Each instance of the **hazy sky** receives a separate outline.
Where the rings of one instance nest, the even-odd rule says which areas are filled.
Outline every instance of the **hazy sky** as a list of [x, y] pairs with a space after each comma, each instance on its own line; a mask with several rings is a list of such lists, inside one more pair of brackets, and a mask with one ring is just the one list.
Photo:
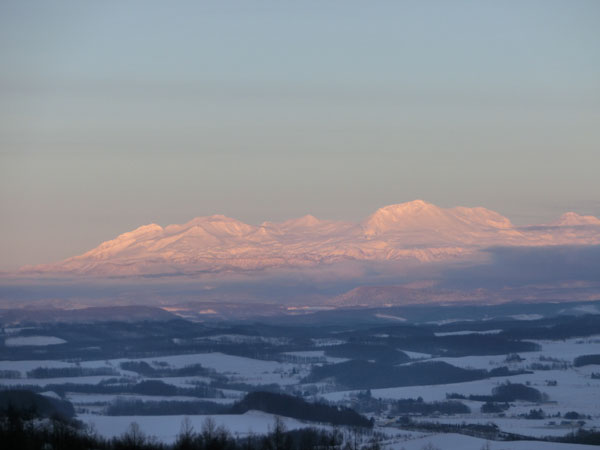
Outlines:
[[600, 1], [585, 1], [280, 1], [47, 1], [2, 0], [0, 10], [0, 270], [57, 260], [83, 252], [118, 234], [147, 223], [182, 223], [196, 216], [222, 213], [250, 223], [284, 219], [310, 213], [322, 218], [359, 220], [383, 205], [421, 198], [442, 206], [487, 206], [521, 224], [548, 221], [568, 210], [600, 216]]

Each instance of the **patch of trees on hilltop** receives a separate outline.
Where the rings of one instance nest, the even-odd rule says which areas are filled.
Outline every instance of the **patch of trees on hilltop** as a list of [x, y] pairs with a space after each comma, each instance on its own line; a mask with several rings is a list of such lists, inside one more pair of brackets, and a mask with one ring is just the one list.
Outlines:
[[580, 367], [588, 365], [600, 365], [600, 354], [588, 354], [590, 355], [585, 355], [579, 356], [574, 359], [574, 363], [573, 363], [575, 367]]
[[335, 425], [342, 425], [364, 427], [372, 427], [373, 423], [368, 419], [349, 408], [329, 405], [324, 403], [309, 403], [301, 398], [283, 394], [268, 392], [253, 392], [246, 395], [243, 399], [232, 406], [229, 412], [232, 414], [242, 414], [250, 410], [258, 410], [269, 413], [304, 420], [329, 423]]
[[507, 381], [507, 382], [493, 388], [492, 393], [493, 401], [504, 402], [509, 402], [518, 400], [534, 402], [538, 403], [547, 400], [547, 396], [535, 388], [519, 383], [511, 383]]
[[87, 368], [76, 366], [71, 367], [55, 368], [39, 367], [27, 372], [27, 378], [57, 378], [72, 377], [95, 376], [111, 376], [118, 375], [118, 372], [114, 369], [110, 367], [105, 367]]
[[479, 369], [464, 369], [441, 361], [432, 361], [400, 366], [356, 360], [336, 364], [313, 367], [310, 374], [304, 382], [315, 382], [333, 377], [338, 385], [351, 389], [372, 389], [393, 387], [427, 385], [444, 384], [477, 380], [497, 376], [503, 376], [513, 374], [509, 371], [501, 368], [490, 371]]
[[301, 398], [279, 393], [258, 391], [249, 393], [241, 400], [231, 405], [225, 405], [207, 401], [144, 401], [137, 399], [118, 399], [109, 406], [106, 411], [107, 415], [121, 416], [138, 415], [157, 415], [242, 414], [250, 410], [256, 410], [272, 414], [308, 421], [328, 423], [334, 425], [340, 425], [369, 428], [373, 425], [371, 421], [350, 408], [330, 405], [326, 403], [310, 403]]
[[511, 324], [503, 325], [504, 331], [498, 336], [514, 339], [546, 339], [550, 340], [565, 339], [577, 337], [590, 336], [597, 334], [600, 327], [600, 315], [589, 314], [580, 316], [562, 316], [532, 321], [527, 321], [526, 324], [518, 322]]
[[533, 342], [521, 341], [510, 336], [500, 335], [486, 335], [480, 334], [475, 339], [472, 335], [424, 336], [418, 339], [389, 337], [384, 339], [387, 343], [401, 349], [441, 356], [455, 357], [481, 355], [500, 355], [512, 353], [527, 352], [539, 350], [540, 346]]
[[[467, 396], [460, 394], [453, 393], [445, 395], [449, 399], [466, 399], [475, 401], [479, 401], [491, 403], [502, 403], [518, 401], [527, 401], [537, 403], [545, 402], [548, 398], [547, 394], [543, 393], [532, 387], [519, 383], [512, 383], [507, 381], [498, 386], [494, 387], [491, 395], [471, 395]], [[492, 412], [496, 411], [488, 411]]]
[[135, 394], [153, 396], [172, 396], [176, 395], [203, 398], [224, 398], [223, 393], [207, 384], [208, 383], [198, 382], [191, 387], [181, 387], [166, 383], [159, 380], [143, 380], [137, 383], [133, 383], [130, 379], [116, 378], [104, 380], [96, 384], [66, 383], [47, 384], [43, 388], [40, 386], [26, 385], [14, 386], [13, 388], [25, 389], [38, 392], [43, 390], [56, 392], [58, 395], [63, 396], [68, 392], [92, 394]]
[[41, 395], [28, 390], [12, 390], [0, 391], [0, 415], [17, 414], [25, 417], [29, 416], [34, 417], [59, 417], [67, 419], [74, 417], [75, 413], [73, 406], [70, 402]]

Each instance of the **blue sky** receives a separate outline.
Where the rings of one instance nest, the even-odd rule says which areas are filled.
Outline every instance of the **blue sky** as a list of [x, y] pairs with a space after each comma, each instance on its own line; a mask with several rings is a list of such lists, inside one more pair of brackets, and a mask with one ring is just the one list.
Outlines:
[[0, 270], [63, 259], [145, 223], [181, 223], [196, 216], [222, 213], [251, 223], [288, 218], [310, 213], [322, 218], [360, 220], [380, 206], [421, 198], [442, 206], [487, 206], [522, 224], [548, 221], [568, 210], [600, 216], [600, 30], [600, 3], [596, 1], [302, 1], [159, 2], [147, 1], [66, 1], [44, 2], [6, 0], [0, 3], [0, 207], [3, 223], [0, 238]]

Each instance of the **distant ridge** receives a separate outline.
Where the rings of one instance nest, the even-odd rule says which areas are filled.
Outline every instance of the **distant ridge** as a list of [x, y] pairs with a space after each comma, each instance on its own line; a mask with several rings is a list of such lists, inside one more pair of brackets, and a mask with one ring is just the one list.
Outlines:
[[0, 321], [5, 324], [28, 323], [85, 323], [115, 321], [125, 322], [152, 321], [152, 322], [173, 320], [178, 317], [160, 308], [141, 305], [139, 306], [121, 306], [99, 307], [91, 307], [72, 309], [57, 309], [53, 308], [43, 309], [20, 309], [16, 308], [8, 309], [0, 309]]
[[222, 215], [195, 218], [184, 224], [162, 227], [156, 224], [145, 225], [116, 237], [81, 255], [72, 257], [58, 263], [21, 268], [20, 274], [54, 274], [99, 276], [178, 275], [260, 270], [276, 268], [299, 268], [350, 261], [368, 262], [405, 261], [421, 263], [470, 258], [478, 254], [483, 249], [496, 246], [600, 245], [600, 219], [571, 212], [564, 215], [554, 223], [537, 227], [515, 227], [509, 219], [494, 211], [481, 207], [442, 208], [422, 200], [415, 201], [382, 207], [360, 223], [324, 220], [309, 215], [279, 223], [266, 222], [256, 227]]

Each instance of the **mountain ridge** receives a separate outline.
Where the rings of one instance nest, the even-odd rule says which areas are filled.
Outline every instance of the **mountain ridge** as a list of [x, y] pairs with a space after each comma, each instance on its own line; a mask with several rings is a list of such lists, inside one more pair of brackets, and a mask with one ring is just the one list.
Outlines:
[[260, 225], [251, 225], [223, 215], [215, 215], [195, 218], [183, 224], [172, 224], [165, 227], [152, 223], [122, 234], [82, 254], [57, 263], [22, 267], [21, 273], [47, 273], [85, 275], [113, 275], [117, 276], [208, 273], [262, 270], [277, 268], [299, 268], [350, 261], [373, 262], [398, 261], [423, 263], [470, 258], [489, 247], [502, 246], [587, 245], [600, 244], [600, 219], [590, 216], [581, 216], [575, 213], [566, 213], [550, 226], [519, 228], [514, 226], [509, 219], [494, 211], [481, 207], [464, 207], [442, 208], [422, 200], [384, 206], [359, 223], [318, 219], [311, 214], [281, 222], [264, 222]]

